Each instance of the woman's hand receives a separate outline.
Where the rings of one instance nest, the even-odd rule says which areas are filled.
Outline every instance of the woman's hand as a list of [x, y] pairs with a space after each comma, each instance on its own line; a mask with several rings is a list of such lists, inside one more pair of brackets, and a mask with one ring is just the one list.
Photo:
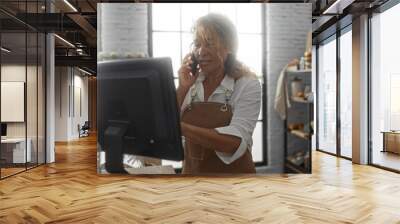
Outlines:
[[192, 71], [191, 66], [193, 62], [191, 58], [191, 54], [187, 54], [183, 60], [182, 64], [179, 70], [178, 69], [179, 83], [179, 87], [183, 88], [184, 89], [189, 89], [194, 83], [195, 82], [198, 75], [198, 71], [194, 74], [192, 74]]
[[185, 122], [181, 122], [181, 132], [182, 136], [186, 136], [187, 132], [187, 124]]

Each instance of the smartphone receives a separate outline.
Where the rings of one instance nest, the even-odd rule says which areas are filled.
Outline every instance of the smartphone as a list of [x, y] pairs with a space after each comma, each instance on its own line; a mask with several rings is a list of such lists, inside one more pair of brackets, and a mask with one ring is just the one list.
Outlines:
[[191, 65], [192, 75], [195, 75], [196, 73], [198, 64], [199, 64], [197, 59], [194, 53], [192, 53], [191, 56], [192, 63]]

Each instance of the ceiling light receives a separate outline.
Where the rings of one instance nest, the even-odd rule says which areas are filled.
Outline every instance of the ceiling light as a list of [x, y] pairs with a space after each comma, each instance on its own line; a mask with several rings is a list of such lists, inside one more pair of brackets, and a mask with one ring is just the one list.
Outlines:
[[324, 11], [322, 14], [326, 14], [331, 13], [332, 9], [335, 9], [340, 1], [341, 0], [337, 0], [325, 10]]
[[74, 45], [65, 39], [60, 36], [56, 34], [54, 34], [55, 36], [56, 37], [65, 43], [73, 48], [75, 48], [75, 45]]
[[3, 51], [7, 53], [10, 53], [12, 51], [4, 47], [1, 47], [1, 51]]
[[76, 51], [78, 54], [79, 55], [83, 55], [83, 49], [77, 48]]
[[79, 70], [84, 73], [90, 76], [92, 76], [92, 74], [87, 71], [84, 70], [78, 67], [78, 71]]
[[64, 0], [64, 1], [73, 11], [78, 12], [78, 11], [68, 0]]
[[346, 8], [354, 2], [356, 0], [337, 0], [325, 10], [324, 11], [322, 14], [342, 14], [344, 9]]

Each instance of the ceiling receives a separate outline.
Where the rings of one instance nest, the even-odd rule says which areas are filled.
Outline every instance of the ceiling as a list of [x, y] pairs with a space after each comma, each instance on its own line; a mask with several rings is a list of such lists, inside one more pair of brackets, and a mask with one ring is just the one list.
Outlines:
[[[23, 38], [25, 30], [44, 32], [55, 32], [60, 38], [55, 38], [56, 65], [62, 65], [79, 66], [95, 72], [97, 67], [96, 63], [97, 53], [96, 47], [97, 43], [97, 15], [96, 4], [102, 2], [136, 2], [133, 0], [47, 0], [48, 3], [46, 8], [45, 0], [34, 1], [10, 0], [0, 0], [0, 20], [2, 33], [3, 45], [13, 49], [15, 55], [21, 54], [25, 54], [25, 39]], [[305, 0], [295, 2], [303, 2], [312, 3], [313, 23], [313, 37], [319, 36], [347, 15], [356, 15], [361, 12], [379, 6], [388, 0]], [[29, 43], [27, 49], [28, 53], [34, 53], [36, 47], [34, 43]], [[267, 2], [280, 2], [276, 0]], [[67, 43], [61, 39], [63, 39], [70, 43]], [[51, 8], [52, 13], [49, 13]]]
[[358, 16], [369, 11], [371, 11], [380, 6], [389, 0], [309, 0], [305, 2], [312, 3], [313, 23], [313, 43], [315, 44], [336, 32], [339, 28], [339, 30], [350, 24], [351, 24], [353, 18]]
[[[36, 37], [36, 33], [51, 32], [57, 34], [55, 41], [55, 45], [56, 65], [67, 66], [78, 66], [94, 73], [96, 72], [96, 63], [97, 53], [96, 49], [97, 39], [96, 34], [97, 18], [96, 4], [101, 0], [48, 0], [47, 8], [45, 0], [34, 1], [8, 0], [0, 0], [0, 21], [2, 33], [2, 45], [13, 51], [3, 57], [4, 58], [16, 60], [27, 53], [28, 59], [34, 56], [37, 49], [36, 39], [31, 39]], [[35, 35], [27, 35], [28, 46], [25, 50], [25, 31], [31, 32], [35, 32]]]

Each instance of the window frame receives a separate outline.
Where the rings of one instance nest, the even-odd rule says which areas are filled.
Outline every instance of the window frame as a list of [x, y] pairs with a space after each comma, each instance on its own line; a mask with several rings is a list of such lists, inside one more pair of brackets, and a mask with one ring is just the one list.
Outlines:
[[[400, 3], [399, 0], [389, 0], [384, 3], [376, 8], [366, 10], [362, 13], [368, 14], [367, 27], [367, 32], [366, 36], [367, 40], [367, 95], [367, 154], [367, 165], [368, 165], [396, 173], [400, 173], [400, 170], [395, 169], [373, 163], [373, 146], [372, 141], [373, 137], [372, 132], [372, 59], [371, 61], [372, 55], [372, 19], [374, 13], [382, 13], [395, 6]], [[319, 44], [330, 37], [332, 33], [337, 32], [336, 29], [342, 29], [339, 27], [345, 27], [352, 24], [352, 15], [348, 15], [343, 17], [330, 27], [326, 29], [313, 38], [313, 43], [316, 48], [316, 91], [318, 92], [319, 85], [318, 76], [319, 65], [318, 64], [318, 52]], [[325, 153], [335, 156], [350, 160], [353, 160], [350, 158], [344, 157], [337, 155], [332, 154], [319, 149], [318, 136], [318, 128], [316, 131], [316, 150]], [[318, 114], [318, 94], [316, 96], [316, 127], [318, 127], [318, 121], [319, 123]]]
[[[25, 163], [23, 169], [10, 174], [4, 175], [3, 169], [0, 165], [0, 181], [46, 164], [47, 164], [47, 120], [47, 83], [46, 79], [47, 75], [47, 46], [48, 42], [47, 35], [48, 33], [22, 22], [10, 12], [2, 8], [2, 12], [14, 20], [20, 22], [23, 29], [14, 31], [15, 30], [0, 30], [0, 45], [2, 45], [2, 35], [9, 33], [13, 34], [18, 33], [24, 36], [24, 56], [25, 66], [24, 70], [25, 74], [24, 89], [25, 93], [24, 98], [24, 134], [23, 138], [25, 142]], [[36, 153], [35, 161], [29, 165], [27, 161], [28, 125], [29, 120], [28, 115], [28, 106], [27, 108], [28, 96], [27, 88], [28, 82], [28, 47], [29, 49], [28, 41], [29, 37], [28, 34], [33, 34], [36, 39], [33, 43], [37, 45], [34, 49], [36, 57], [33, 64], [36, 68], [34, 73], [36, 76], [36, 91], [31, 95], [36, 97], [36, 121], [30, 125], [36, 125], [36, 135], [31, 138], [36, 140]], [[41, 76], [43, 85], [42, 100], [43, 105], [41, 105], [44, 115], [39, 114], [39, 62], [42, 62]], [[39, 160], [39, 120], [41, 121], [43, 128], [42, 152], [43, 153], [40, 157], [42, 161]], [[37, 5], [34, 13], [39, 13], [39, 3], [44, 3], [44, 0], [36, 0], [30, 2]], [[22, 2], [23, 11], [22, 14], [27, 15], [28, 11], [27, 5], [29, 2]], [[2, 53], [0, 53], [0, 83], [2, 80], [1, 68], [3, 67], [2, 61], [3, 63]], [[45, 8], [45, 13], [49, 12], [47, 5]], [[2, 152], [2, 147], [0, 144], [0, 156]], [[31, 155], [35, 153], [33, 149]], [[40, 56], [41, 52], [44, 54]]]
[[[316, 48], [316, 133], [316, 151], [322, 152], [331, 155], [348, 160], [352, 161], [352, 158], [342, 155], [341, 150], [341, 120], [340, 116], [341, 110], [340, 106], [341, 104], [341, 93], [340, 89], [341, 83], [341, 71], [340, 62], [341, 58], [340, 51], [340, 42], [341, 36], [348, 32], [352, 32], [352, 20], [348, 21], [350, 17], [344, 17], [343, 19], [338, 21], [337, 23], [342, 22], [346, 24], [342, 27], [337, 27], [337, 24], [333, 24], [330, 28], [326, 29], [330, 34], [324, 36], [324, 33], [322, 33], [322, 38], [315, 44]], [[332, 41], [336, 41], [336, 58], [335, 62], [336, 66], [336, 152], [334, 153], [329, 152], [323, 149], [320, 149], [319, 144], [319, 102], [320, 98], [319, 93], [320, 83], [319, 78], [320, 80], [319, 71], [320, 73], [319, 58], [319, 49], [320, 45], [325, 44]], [[336, 31], [332, 32], [331, 27], [334, 27]]]
[[342, 75], [341, 58], [341, 44], [340, 44], [342, 36], [349, 32], [351, 32], [351, 36], [352, 34], [352, 23], [346, 26], [340, 30], [339, 31], [340, 34], [338, 38], [339, 42], [339, 44], [337, 47], [337, 66], [339, 75], [339, 79], [337, 80], [339, 101], [336, 102], [339, 103], [338, 110], [337, 109], [338, 117], [337, 121], [339, 124], [338, 135], [340, 135], [339, 138], [340, 141], [336, 144], [340, 144], [338, 151], [339, 151], [341, 159], [342, 158], [346, 158], [344, 159], [352, 160], [352, 156], [350, 157], [346, 156], [342, 154], [342, 138], [341, 140], [342, 134], [342, 130], [341, 105], [342, 101], [341, 80]]
[[381, 14], [395, 6], [400, 4], [399, 0], [388, 0], [388, 1], [374, 9], [367, 12], [368, 16], [367, 35], [367, 42], [368, 40], [367, 47], [368, 47], [367, 52], [367, 77], [368, 83], [367, 90], [368, 94], [367, 99], [367, 117], [368, 121], [367, 128], [368, 154], [368, 165], [379, 168], [385, 170], [397, 173], [400, 173], [400, 170], [395, 169], [375, 163], [373, 161], [373, 144], [372, 121], [372, 106], [373, 108], [372, 101], [372, 92], [373, 94], [372, 85], [372, 75], [373, 77], [372, 70], [372, 42], [373, 38], [372, 31], [372, 19], [374, 18], [374, 14]]

